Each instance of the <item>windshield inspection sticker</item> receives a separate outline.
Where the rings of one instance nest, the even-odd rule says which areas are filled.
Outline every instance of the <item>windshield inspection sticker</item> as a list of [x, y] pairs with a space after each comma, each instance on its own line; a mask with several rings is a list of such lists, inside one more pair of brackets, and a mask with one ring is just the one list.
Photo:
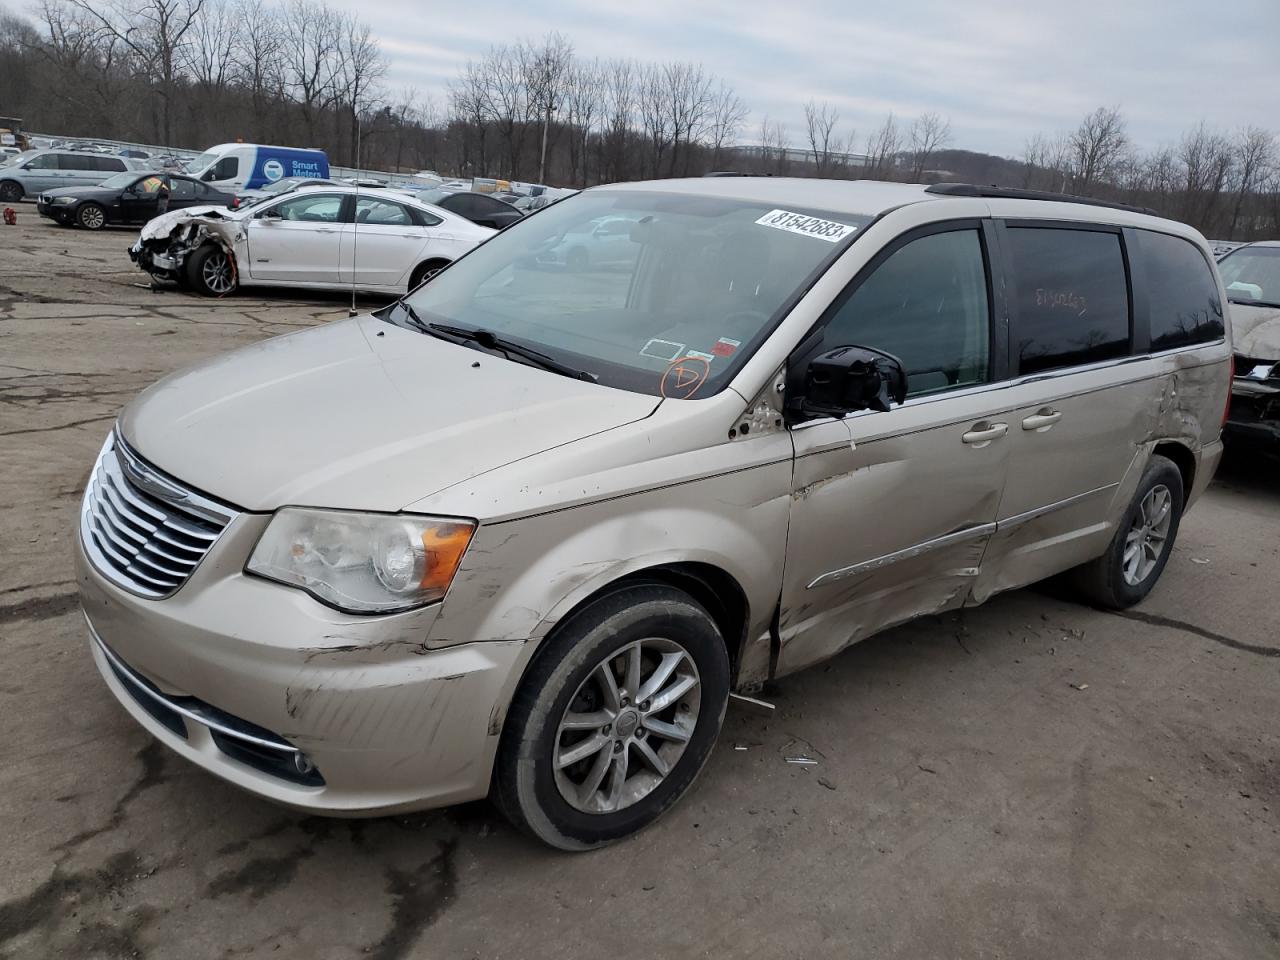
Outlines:
[[754, 222], [757, 224], [835, 243], [839, 242], [856, 231], [856, 227], [841, 223], [827, 220], [779, 209], [774, 209]]
[[639, 353], [644, 356], [671, 362], [683, 355], [685, 345], [656, 338], [648, 341]]
[[740, 345], [741, 341], [721, 337], [711, 348], [711, 353], [717, 356], [727, 357], [732, 355]]

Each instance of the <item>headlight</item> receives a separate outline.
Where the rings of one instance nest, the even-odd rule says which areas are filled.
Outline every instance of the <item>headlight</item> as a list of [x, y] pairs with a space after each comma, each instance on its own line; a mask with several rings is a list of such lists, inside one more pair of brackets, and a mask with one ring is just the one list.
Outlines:
[[473, 521], [405, 515], [371, 514], [286, 507], [275, 514], [254, 550], [246, 568], [248, 572], [305, 590], [321, 601], [351, 613], [384, 613], [407, 609], [440, 600], [447, 590], [475, 530]]
[[76, 202], [76, 198], [65, 196], [54, 197], [52, 201], [53, 204], [72, 204]]

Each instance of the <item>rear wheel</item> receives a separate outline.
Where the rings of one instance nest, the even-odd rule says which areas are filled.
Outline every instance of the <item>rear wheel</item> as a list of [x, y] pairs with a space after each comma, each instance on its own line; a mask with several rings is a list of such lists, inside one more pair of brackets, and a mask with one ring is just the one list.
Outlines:
[[207, 244], [195, 252], [188, 260], [186, 267], [186, 278], [193, 289], [206, 296], [219, 297], [224, 296], [234, 291], [237, 285], [235, 268], [230, 256], [223, 248], [212, 244]]
[[569, 620], [545, 643], [512, 702], [499, 751], [493, 795], [512, 823], [551, 846], [566, 850], [585, 850], [618, 840], [647, 827], [686, 792], [709, 756], [723, 720], [729, 689], [729, 667], [725, 644], [711, 616], [687, 594], [663, 585], [637, 585], [599, 599]]
[[435, 259], [423, 263], [416, 267], [411, 275], [408, 289], [411, 291], [449, 265], [450, 261], [442, 259]]
[[24, 195], [24, 188], [18, 183], [11, 180], [0, 181], [0, 201], [12, 203], [20, 201]]
[[98, 204], [90, 202], [84, 204], [77, 210], [75, 222], [83, 228], [91, 230], [100, 230], [106, 223], [106, 217], [104, 209]]
[[1075, 571], [1077, 585], [1089, 600], [1103, 608], [1122, 609], [1135, 605], [1147, 596], [1159, 578], [1167, 562], [1179, 528], [1184, 501], [1182, 475], [1174, 463], [1163, 456], [1155, 455], [1151, 459], [1106, 553]]

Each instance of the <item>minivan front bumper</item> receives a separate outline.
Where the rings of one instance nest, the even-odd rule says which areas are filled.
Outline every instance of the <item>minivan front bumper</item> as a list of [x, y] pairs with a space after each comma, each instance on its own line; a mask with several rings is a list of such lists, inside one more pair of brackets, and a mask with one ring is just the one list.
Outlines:
[[266, 799], [309, 812], [343, 816], [373, 815], [452, 804], [485, 796], [507, 697], [526, 645], [520, 642], [467, 643], [431, 651], [423, 643], [435, 614], [434, 607], [395, 616], [354, 618], [329, 610], [301, 592], [220, 568], [213, 554], [240, 546], [253, 534], [237, 521], [188, 583], [171, 598], [153, 601], [127, 592], [97, 573], [77, 536], [77, 574], [94, 660], [108, 687], [134, 719], [171, 749], [216, 775]]

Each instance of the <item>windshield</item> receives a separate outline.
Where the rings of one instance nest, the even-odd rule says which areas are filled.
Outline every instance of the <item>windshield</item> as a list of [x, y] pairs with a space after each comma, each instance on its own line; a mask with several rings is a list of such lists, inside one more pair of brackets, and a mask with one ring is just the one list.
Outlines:
[[99, 186], [104, 189], [111, 190], [121, 190], [131, 186], [139, 180], [139, 175], [135, 172], [129, 172], [127, 173], [117, 174], [102, 182]]
[[1255, 302], [1280, 305], [1280, 247], [1246, 246], [1231, 252], [1217, 263], [1229, 300], [1246, 303]]
[[206, 168], [217, 162], [221, 155], [214, 152], [207, 152], [199, 155], [185, 164], [187, 170], [196, 175], [203, 173]]
[[[773, 328], [779, 315], [815, 272], [826, 267], [869, 217], [810, 210], [780, 210], [765, 202], [652, 192], [589, 191], [551, 206], [490, 239], [407, 298], [420, 320], [486, 330], [540, 351], [573, 368], [589, 371], [603, 384], [671, 398], [705, 397], [721, 389]], [[406, 311], [392, 311], [387, 318], [411, 327]]]
[[5, 167], [17, 165], [27, 160], [36, 155], [37, 151], [25, 151], [17, 154], [6, 155], [0, 163], [0, 167]]

